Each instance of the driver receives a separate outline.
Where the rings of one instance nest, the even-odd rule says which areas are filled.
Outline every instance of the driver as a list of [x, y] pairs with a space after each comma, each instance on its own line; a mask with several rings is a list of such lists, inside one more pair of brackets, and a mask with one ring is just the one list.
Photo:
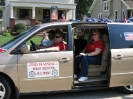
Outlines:
[[66, 46], [63, 42], [63, 32], [59, 31], [58, 30], [55, 34], [54, 41], [55, 43], [51, 45], [51, 46], [47, 48], [35, 50], [38, 52], [43, 51], [53, 51], [66, 50]]

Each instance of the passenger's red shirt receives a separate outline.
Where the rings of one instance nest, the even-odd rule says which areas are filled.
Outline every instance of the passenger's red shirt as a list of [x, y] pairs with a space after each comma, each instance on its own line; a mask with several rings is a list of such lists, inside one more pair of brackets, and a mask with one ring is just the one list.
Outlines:
[[56, 43], [51, 46], [52, 47], [58, 47], [60, 51], [61, 50], [66, 50], [66, 45], [62, 42], [58, 42], [60, 43]]
[[94, 52], [96, 48], [102, 49], [101, 50], [100, 54], [102, 54], [104, 50], [104, 44], [102, 40], [99, 40], [95, 42], [91, 41], [87, 44], [86, 49], [86, 51], [92, 53], [90, 52]]

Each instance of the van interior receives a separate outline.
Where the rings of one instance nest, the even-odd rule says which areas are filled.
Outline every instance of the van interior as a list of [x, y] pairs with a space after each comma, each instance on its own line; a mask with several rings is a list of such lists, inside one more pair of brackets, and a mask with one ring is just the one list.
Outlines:
[[[73, 54], [74, 52], [74, 57], [80, 53], [86, 46], [86, 45], [91, 39], [91, 33], [93, 29], [97, 29], [99, 30], [101, 34], [101, 38], [103, 41], [105, 45], [105, 49], [103, 53], [102, 58], [101, 64], [97, 65], [92, 65], [94, 64], [89, 65], [88, 74], [88, 78], [89, 76], [88, 80], [87, 80], [83, 82], [79, 82], [76, 78], [76, 80], [74, 80], [74, 88], [80, 88], [96, 86], [108, 87], [109, 85], [110, 75], [111, 59], [110, 46], [109, 35], [107, 25], [106, 23], [102, 23], [98, 24], [94, 23], [89, 24], [87, 23], [76, 23], [72, 25], [73, 35], [74, 48], [73, 52], [74, 50]], [[67, 45], [67, 40], [69, 40], [68, 37], [67, 33], [68, 31], [66, 26], [57, 26], [59, 27], [55, 26], [57, 27], [50, 27], [52, 28], [49, 28], [53, 30], [60, 29], [64, 32], [64, 40], [66, 43]], [[78, 32], [82, 33], [82, 36], [84, 40], [83, 41], [83, 42], [77, 38]], [[85, 39], [87, 43], [85, 43], [84, 41]]]
[[[97, 29], [99, 30], [101, 34], [101, 38], [103, 41], [105, 45], [105, 49], [103, 53], [102, 58], [101, 64], [97, 65], [92, 65], [94, 64], [89, 65], [88, 74], [88, 78], [89, 76], [88, 80], [87, 80], [83, 82], [79, 82], [78, 80], [74, 80], [74, 84], [76, 88], [85, 87], [96, 86], [100, 85], [101, 86], [107, 86], [105, 87], [109, 86], [110, 74], [111, 58], [110, 48], [109, 35], [107, 25], [106, 23], [96, 24], [97, 23], [87, 24], [83, 23], [83, 24], [80, 23], [79, 25], [78, 23], [73, 25], [73, 33], [79, 32], [83, 34], [83, 39], [84, 39], [88, 42], [90, 41], [91, 37], [91, 33], [93, 29]], [[84, 46], [80, 46], [85, 44], [82, 43], [85, 41], [80, 40], [80, 43], [79, 41], [77, 45], [78, 38], [76, 39], [73, 40], [76, 41], [75, 43], [74, 41], [75, 51], [75, 55], [76, 57], [77, 53], [79, 53], [86, 47]], [[79, 50], [79, 47], [82, 47], [82, 49], [80, 48]]]

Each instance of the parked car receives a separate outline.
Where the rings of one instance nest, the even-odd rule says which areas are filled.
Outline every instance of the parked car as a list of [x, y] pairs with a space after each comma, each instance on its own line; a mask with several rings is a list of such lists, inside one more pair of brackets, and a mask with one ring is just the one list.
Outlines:
[[[43, 93], [58, 92], [75, 91], [100, 89], [104, 88], [117, 87], [121, 91], [129, 94], [133, 93], [133, 28], [133, 24], [125, 23], [92, 23], [86, 22], [88, 23], [80, 22], [60, 22], [56, 23], [48, 23], [34, 26], [34, 27], [22, 34], [12, 39], [12, 40], [1, 46], [0, 51], [0, 91], [0, 99], [9, 99], [11, 95], [15, 95], [17, 99], [20, 95], [40, 93], [45, 92]], [[73, 28], [81, 29], [84, 36], [84, 30], [88, 28], [88, 41], [91, 39], [90, 34], [93, 29], [98, 29], [102, 33], [101, 36], [102, 40], [104, 41], [105, 47], [102, 57], [101, 65], [90, 65], [88, 70], [89, 78], [86, 82], [80, 82], [74, 79], [73, 75], [74, 75], [73, 71], [74, 65], [73, 67], [74, 62], [75, 50], [79, 50], [75, 46], [73, 38]], [[59, 29], [67, 29], [66, 37], [64, 37], [67, 47], [66, 51], [48, 51], [36, 52], [35, 43], [36, 40], [32, 39], [35, 36], [42, 31], [49, 29]], [[27, 45], [27, 41], [32, 40], [30, 45]], [[81, 41], [79, 44], [82, 45]], [[34, 48], [34, 50], [29, 48]]]
[[132, 23], [133, 21], [133, 17], [132, 17], [127, 20], [130, 20]]

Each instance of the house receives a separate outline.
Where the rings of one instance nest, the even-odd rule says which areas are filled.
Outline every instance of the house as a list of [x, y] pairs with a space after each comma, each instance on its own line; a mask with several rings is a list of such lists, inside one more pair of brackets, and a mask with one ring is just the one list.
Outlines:
[[58, 9], [58, 20], [61, 17], [62, 13], [63, 12], [67, 20], [68, 19], [75, 19], [75, 13], [76, 3], [75, 5], [74, 0], [5, 0], [5, 8], [3, 8], [3, 26], [6, 27], [10, 27], [12, 30], [15, 24], [20, 22], [24, 23], [28, 26], [34, 26], [36, 24], [36, 20], [41, 20], [41, 21], [45, 19], [47, 12], [51, 13], [50, 12], [51, 10], [51, 6], [56, 6]]
[[110, 19], [117, 19], [122, 20], [124, 19], [123, 15], [123, 11], [125, 14], [127, 19], [128, 18], [133, 17], [133, 0], [94, 0], [88, 12], [89, 13], [91, 14], [91, 17], [101, 19], [101, 18], [105, 18], [109, 15], [107, 14], [110, 14]]

